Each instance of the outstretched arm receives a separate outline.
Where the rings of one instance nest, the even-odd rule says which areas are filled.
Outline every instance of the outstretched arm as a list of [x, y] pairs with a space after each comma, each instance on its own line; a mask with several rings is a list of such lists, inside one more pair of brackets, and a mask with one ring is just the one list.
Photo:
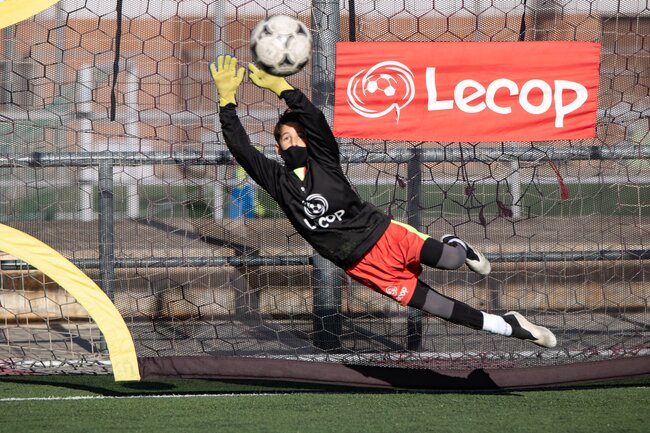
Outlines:
[[330, 127], [323, 113], [299, 90], [292, 86], [282, 77], [272, 75], [258, 68], [254, 64], [249, 64], [249, 76], [253, 83], [259, 87], [273, 91], [279, 97], [285, 100], [292, 112], [299, 116], [301, 123], [308, 135], [308, 150], [316, 159], [336, 166], [340, 166], [339, 149]]
[[257, 183], [274, 197], [277, 192], [275, 188], [277, 178], [281, 167], [278, 163], [267, 158], [260, 152], [252, 146], [236, 112], [236, 92], [243, 79], [245, 68], [237, 68], [237, 59], [230, 56], [219, 56], [216, 63], [210, 64], [210, 71], [218, 93], [220, 110], [219, 115], [225, 142], [230, 151], [236, 160], [253, 179]]

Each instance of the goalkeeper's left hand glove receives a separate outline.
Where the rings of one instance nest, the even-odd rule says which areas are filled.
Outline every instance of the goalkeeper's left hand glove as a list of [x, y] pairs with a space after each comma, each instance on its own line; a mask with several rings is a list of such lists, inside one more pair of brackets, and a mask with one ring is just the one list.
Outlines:
[[250, 72], [249, 75], [254, 84], [261, 88], [270, 90], [280, 97], [281, 93], [286, 90], [293, 90], [294, 88], [282, 77], [273, 75], [258, 68], [253, 64], [249, 64], [248, 67]]
[[236, 104], [236, 92], [243, 79], [245, 71], [243, 67], [237, 69], [237, 59], [228, 55], [225, 56], [221, 55], [217, 57], [217, 63], [210, 63], [210, 71], [216, 87], [219, 97], [219, 107], [225, 107], [228, 103]]

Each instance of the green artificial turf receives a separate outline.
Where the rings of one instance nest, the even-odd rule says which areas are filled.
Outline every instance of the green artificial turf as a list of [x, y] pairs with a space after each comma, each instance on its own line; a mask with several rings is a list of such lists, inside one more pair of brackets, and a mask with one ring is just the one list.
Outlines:
[[[0, 424], [6, 432], [226, 432], [492, 432], [647, 432], [650, 422], [650, 377], [584, 386], [548, 389], [489, 392], [414, 392], [377, 390], [276, 382], [226, 381], [192, 379], [156, 380], [133, 383], [113, 383], [111, 376], [0, 377]], [[81, 398], [62, 400], [9, 400], [13, 398], [50, 398]]]

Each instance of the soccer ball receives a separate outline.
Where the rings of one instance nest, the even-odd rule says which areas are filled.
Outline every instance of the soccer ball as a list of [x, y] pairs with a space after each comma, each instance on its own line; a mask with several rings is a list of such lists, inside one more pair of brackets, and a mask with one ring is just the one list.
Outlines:
[[263, 20], [256, 25], [251, 34], [251, 50], [254, 62], [265, 71], [276, 76], [287, 76], [297, 73], [307, 64], [311, 57], [312, 45], [311, 33], [302, 22], [292, 17], [284, 15], [274, 15]]

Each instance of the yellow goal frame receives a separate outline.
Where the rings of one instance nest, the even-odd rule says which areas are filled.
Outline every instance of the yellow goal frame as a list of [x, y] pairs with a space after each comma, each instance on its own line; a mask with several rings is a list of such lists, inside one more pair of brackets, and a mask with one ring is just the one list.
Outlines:
[[0, 29], [8, 27], [37, 14], [58, 2], [60, 0], [4, 0], [0, 2]]
[[71, 262], [55, 250], [39, 240], [23, 232], [0, 223], [0, 250], [5, 252], [27, 263], [44, 273], [77, 300], [87, 311], [89, 315], [95, 322], [104, 336], [107, 346], [115, 380], [120, 381], [135, 381], [140, 380], [140, 376], [134, 342], [124, 320], [115, 306], [109, 298], [93, 281]]

